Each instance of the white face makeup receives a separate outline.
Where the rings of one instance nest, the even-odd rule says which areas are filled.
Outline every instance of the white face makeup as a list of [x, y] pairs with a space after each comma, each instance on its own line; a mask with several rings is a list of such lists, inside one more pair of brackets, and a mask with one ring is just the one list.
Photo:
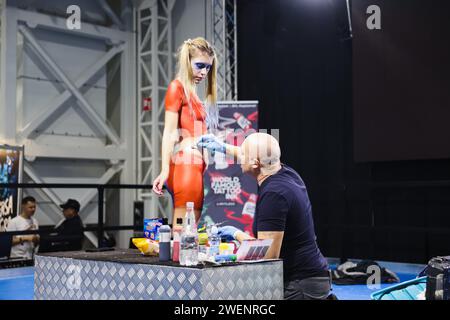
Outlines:
[[213, 58], [204, 53], [201, 53], [191, 59], [191, 63], [193, 74], [193, 80], [195, 84], [199, 84], [201, 82], [206, 78], [211, 67], [213, 62]]

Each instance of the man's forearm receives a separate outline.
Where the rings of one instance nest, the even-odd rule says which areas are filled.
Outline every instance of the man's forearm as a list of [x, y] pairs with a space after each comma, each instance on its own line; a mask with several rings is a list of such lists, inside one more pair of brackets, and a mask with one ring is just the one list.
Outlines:
[[234, 157], [234, 158], [238, 158], [240, 154], [241, 149], [240, 147], [229, 144], [226, 144], [226, 151], [227, 155], [230, 155]]
[[12, 240], [12, 245], [16, 245], [21, 244], [23, 243], [23, 239], [19, 236], [14, 236]]
[[14, 245], [23, 244], [24, 242], [31, 241], [31, 237], [29, 236], [14, 236], [12, 241], [12, 245]]
[[246, 233], [242, 231], [237, 231], [235, 235], [235, 239], [239, 241], [240, 242], [242, 242], [244, 240], [254, 239], [256, 238], [252, 237]]
[[40, 242], [40, 238], [38, 235], [32, 238], [34, 239], [32, 240], [34, 244], [34, 245], [38, 245]]

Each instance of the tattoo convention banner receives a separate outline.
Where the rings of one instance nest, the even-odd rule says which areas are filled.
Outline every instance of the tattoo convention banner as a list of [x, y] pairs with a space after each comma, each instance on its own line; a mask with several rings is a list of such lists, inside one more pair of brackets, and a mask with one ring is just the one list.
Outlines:
[[[0, 183], [18, 183], [21, 181], [23, 152], [23, 148], [19, 147], [4, 146], [0, 146]], [[19, 194], [19, 190], [0, 186], [0, 232], [5, 231], [10, 220], [16, 216], [18, 212]]]
[[[225, 222], [226, 225], [232, 225], [246, 232], [251, 235], [253, 235], [252, 229], [257, 197], [258, 188], [255, 179], [247, 174], [243, 174], [240, 165], [237, 160], [230, 156], [226, 156], [220, 153], [216, 153], [210, 160], [208, 167], [204, 175], [204, 201], [202, 215], [202, 222], [209, 224]], [[240, 146], [244, 140], [249, 134], [257, 132], [258, 128], [258, 101], [237, 101], [235, 102], [219, 102], [219, 127], [220, 131], [217, 135], [223, 139], [226, 143]]]

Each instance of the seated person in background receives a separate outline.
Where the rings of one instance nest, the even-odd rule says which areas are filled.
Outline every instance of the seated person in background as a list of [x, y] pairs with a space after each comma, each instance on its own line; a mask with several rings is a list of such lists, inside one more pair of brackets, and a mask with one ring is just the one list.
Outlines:
[[[29, 196], [23, 198], [21, 204], [21, 213], [10, 221], [7, 227], [6, 231], [19, 231], [38, 230], [39, 226], [37, 220], [33, 217], [36, 210], [36, 202], [35, 198]], [[38, 246], [40, 238], [36, 233], [31, 235], [19, 235], [13, 237], [11, 252], [11, 258], [18, 258], [33, 259], [35, 248]]]
[[[281, 153], [278, 141], [270, 135], [263, 133], [255, 133], [248, 136], [242, 144], [240, 160], [242, 170], [255, 178], [259, 186], [258, 197], [254, 219], [253, 232], [260, 239], [274, 239], [272, 244], [266, 255], [265, 259], [278, 258], [283, 258], [284, 294], [285, 299], [302, 300], [317, 300], [326, 299], [330, 296], [331, 284], [331, 279], [327, 262], [318, 248], [314, 227], [311, 205], [304, 182], [296, 171], [280, 162]], [[223, 238], [239, 240], [253, 239], [247, 234], [230, 225], [219, 228], [219, 234]], [[200, 140], [199, 145], [215, 152], [227, 150], [220, 141], [209, 135]]]
[[41, 248], [40, 252], [61, 251], [76, 251], [82, 249], [82, 242], [84, 234], [82, 221], [78, 214], [80, 207], [80, 203], [74, 199], [68, 199], [66, 203], [59, 205], [63, 210], [64, 220], [55, 227], [56, 234], [53, 233], [48, 236], [43, 236], [41, 242]]

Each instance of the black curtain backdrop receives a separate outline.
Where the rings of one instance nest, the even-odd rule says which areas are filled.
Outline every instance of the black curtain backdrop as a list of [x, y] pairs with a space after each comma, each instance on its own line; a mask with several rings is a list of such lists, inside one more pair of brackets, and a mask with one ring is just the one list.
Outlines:
[[282, 161], [298, 171], [307, 185], [312, 204], [319, 245], [325, 256], [347, 258], [364, 258], [394, 261], [425, 263], [434, 255], [450, 255], [450, 184], [450, 160], [431, 160], [364, 163], [355, 163], [353, 159], [352, 88], [352, 43], [349, 36], [346, 0], [238, 0], [238, 86], [240, 100], [259, 100], [259, 127], [266, 129], [280, 129], [280, 143], [282, 150]]
[[[353, 99], [354, 157], [357, 162], [429, 159], [450, 159], [450, 62], [450, 0], [356, 0], [352, 2], [353, 48]], [[367, 8], [376, 5], [380, 11], [380, 29], [370, 30], [367, 26]]]

